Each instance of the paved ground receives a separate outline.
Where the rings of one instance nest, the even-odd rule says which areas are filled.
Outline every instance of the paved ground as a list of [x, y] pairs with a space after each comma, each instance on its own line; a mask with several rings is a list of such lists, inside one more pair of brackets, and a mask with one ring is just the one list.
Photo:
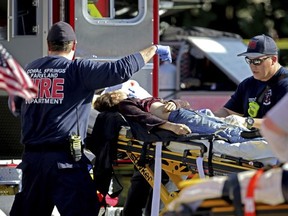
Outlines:
[[2, 195], [4, 196], [0, 196], [0, 216], [6, 216], [6, 215], [8, 216], [14, 199], [14, 196], [10, 195]]

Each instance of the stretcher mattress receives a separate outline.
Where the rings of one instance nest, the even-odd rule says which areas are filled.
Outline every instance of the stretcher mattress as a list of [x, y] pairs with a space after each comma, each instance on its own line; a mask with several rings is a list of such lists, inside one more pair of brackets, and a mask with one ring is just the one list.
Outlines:
[[[277, 159], [270, 148], [268, 143], [264, 140], [252, 140], [240, 143], [230, 143], [223, 140], [216, 139], [213, 143], [213, 153], [222, 156], [227, 155], [240, 158], [243, 158], [247, 160], [257, 160], [261, 162], [265, 165], [269, 164], [273, 165], [277, 163]], [[176, 135], [171, 132], [170, 133], [166, 131], [166, 133], [161, 130], [154, 133], [149, 133], [139, 124], [135, 122], [127, 122], [121, 114], [117, 113], [108, 113], [110, 112], [100, 114], [105, 120], [99, 123], [102, 127], [103, 124], [108, 125], [124, 125], [130, 128], [133, 135], [136, 139], [143, 141], [162, 141], [169, 142], [168, 149], [174, 152], [183, 153], [183, 151], [192, 148], [192, 145], [189, 143], [181, 142], [181, 145], [174, 140], [178, 139], [177, 135]], [[193, 139], [193, 143], [200, 142], [198, 143], [203, 144], [209, 149], [211, 146], [208, 140], [203, 139], [198, 141]], [[109, 129], [105, 129], [104, 134], [108, 130], [113, 130]], [[118, 122], [120, 119], [121, 123]], [[95, 121], [95, 118], [92, 120]], [[89, 127], [92, 128], [92, 126]]]
[[[171, 161], [175, 164], [175, 168], [167, 166], [167, 171], [175, 173], [177, 168], [179, 170], [187, 168], [190, 173], [196, 173], [209, 176], [220, 175], [227, 175], [231, 173], [245, 171], [259, 168], [264, 166], [264, 163], [254, 160], [248, 160], [241, 158], [228, 155], [218, 154], [209, 154], [208, 148], [201, 141], [205, 141], [210, 144], [215, 137], [215, 135], [194, 135], [190, 134], [189, 136], [179, 137], [174, 141], [163, 141], [162, 157], [163, 161], [162, 168], [166, 166], [165, 161], [168, 165]], [[129, 126], [125, 126], [120, 130], [117, 145], [118, 151], [129, 152], [143, 156], [143, 152], [145, 151], [145, 158], [154, 158], [155, 152], [154, 145], [144, 146], [146, 144], [152, 142], [141, 141], [134, 138]], [[179, 172], [179, 175], [186, 175], [186, 173]]]
[[[264, 140], [253, 140], [245, 142], [239, 143], [229, 143], [222, 140], [213, 140], [213, 150], [214, 155], [218, 155], [219, 157], [227, 155], [248, 160], [256, 160], [263, 163], [265, 165], [275, 165], [278, 161], [270, 148], [268, 143]], [[167, 146], [168, 149], [175, 152], [182, 152], [187, 149], [193, 148], [191, 145], [183, 143], [180, 144], [176, 142], [170, 142], [169, 146]], [[200, 140], [197, 142], [204, 144], [209, 150], [210, 144], [208, 140]]]
[[[223, 159], [231, 157], [236, 158], [240, 158], [249, 161], [258, 161], [266, 165], [275, 165], [278, 161], [272, 151], [269, 147], [268, 143], [264, 140], [253, 140], [240, 143], [229, 143], [223, 140], [219, 139], [214, 139], [212, 144], [206, 134], [202, 136], [199, 134], [191, 134], [185, 138], [185, 136], [181, 138], [181, 142], [174, 139], [167, 142], [165, 138], [166, 144], [167, 143], [165, 147], [169, 150], [181, 154], [190, 149], [199, 149], [199, 146], [204, 145], [208, 149], [207, 152], [209, 152], [209, 148], [212, 148], [213, 155], [216, 157], [219, 157]], [[127, 130], [131, 130], [129, 126], [124, 126], [120, 131], [120, 135], [126, 135]], [[164, 136], [159, 136], [160, 140]], [[131, 137], [133, 136], [131, 133]]]

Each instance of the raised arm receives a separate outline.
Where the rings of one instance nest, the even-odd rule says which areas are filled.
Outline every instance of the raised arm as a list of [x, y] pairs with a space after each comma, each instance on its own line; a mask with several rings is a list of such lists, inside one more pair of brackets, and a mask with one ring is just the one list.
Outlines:
[[127, 119], [137, 122], [138, 122], [146, 126], [147, 128], [147, 130], [151, 130], [153, 128], [165, 123], [167, 121], [163, 119], [154, 115], [149, 112], [147, 112], [140, 108], [137, 100], [135, 99], [127, 99], [122, 101], [121, 101], [118, 106], [120, 113], [124, 115]]
[[180, 124], [174, 123], [167, 121], [167, 122], [161, 125], [159, 125], [159, 129], [160, 128], [171, 131], [178, 135], [183, 135], [191, 133], [191, 131], [189, 127], [184, 124]]
[[155, 53], [159, 55], [161, 61], [169, 61], [171, 64], [172, 60], [170, 48], [169, 46], [155, 45], [153, 45], [145, 49], [140, 51], [140, 55], [141, 54], [143, 58], [145, 63], [149, 62], [151, 58], [155, 55]]

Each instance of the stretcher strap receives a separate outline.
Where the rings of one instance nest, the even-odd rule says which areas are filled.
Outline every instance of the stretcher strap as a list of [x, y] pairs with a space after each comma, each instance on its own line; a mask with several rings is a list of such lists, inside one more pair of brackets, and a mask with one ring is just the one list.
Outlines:
[[248, 185], [247, 190], [246, 196], [244, 202], [244, 211], [245, 215], [243, 216], [256, 216], [255, 202], [254, 197], [254, 191], [257, 183], [261, 175], [263, 174], [264, 170], [265, 169], [260, 169], [258, 170], [257, 170], [255, 174], [254, 174], [250, 180]]
[[204, 179], [205, 177], [205, 175], [203, 165], [203, 157], [197, 157], [196, 162], [198, 173], [200, 178]]
[[154, 171], [154, 181], [153, 190], [152, 203], [151, 216], [157, 216], [159, 215], [160, 203], [160, 190], [161, 186], [162, 170], [161, 162], [162, 158], [161, 159], [162, 147], [162, 142], [156, 142], [155, 160]]
[[214, 176], [213, 163], [212, 164], [213, 152], [213, 144], [214, 138], [209, 138], [208, 141], [209, 141], [208, 156], [208, 173], [209, 177], [210, 177]]
[[151, 143], [145, 142], [144, 141], [141, 151], [140, 159], [138, 161], [138, 165], [144, 167], [147, 162], [146, 158], [147, 156], [147, 151], [148, 145]]

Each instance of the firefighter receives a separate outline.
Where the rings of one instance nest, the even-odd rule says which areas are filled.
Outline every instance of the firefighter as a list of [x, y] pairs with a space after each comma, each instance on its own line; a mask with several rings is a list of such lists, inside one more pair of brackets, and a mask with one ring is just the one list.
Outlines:
[[169, 46], [153, 45], [141, 51], [122, 58], [114, 62], [98, 62], [85, 59], [73, 59], [77, 44], [76, 35], [72, 27], [67, 23], [61, 21], [54, 24], [49, 31], [47, 36], [48, 50], [48, 56], [42, 57], [28, 64], [25, 69], [38, 88], [38, 94], [36, 98], [26, 101], [18, 97], [9, 99], [14, 100], [16, 108], [14, 114], [21, 116], [21, 142], [25, 148], [19, 168], [22, 169], [22, 189], [16, 196], [10, 214], [12, 216], [50, 216], [55, 205], [62, 216], [97, 216], [99, 211], [99, 205], [94, 184], [89, 173], [90, 162], [83, 153], [88, 124], [88, 118], [91, 107], [91, 103], [95, 90], [118, 84], [127, 81], [134, 73], [138, 71], [157, 53], [162, 61], [172, 61]]

